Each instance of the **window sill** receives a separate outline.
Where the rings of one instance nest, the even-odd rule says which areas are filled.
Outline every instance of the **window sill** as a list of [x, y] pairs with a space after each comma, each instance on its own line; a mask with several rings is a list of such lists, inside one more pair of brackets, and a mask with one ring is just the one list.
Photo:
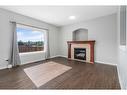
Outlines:
[[45, 53], [45, 51], [37, 51], [35, 52], [31, 52], [19, 53], [19, 55], [25, 55], [34, 54], [41, 53]]

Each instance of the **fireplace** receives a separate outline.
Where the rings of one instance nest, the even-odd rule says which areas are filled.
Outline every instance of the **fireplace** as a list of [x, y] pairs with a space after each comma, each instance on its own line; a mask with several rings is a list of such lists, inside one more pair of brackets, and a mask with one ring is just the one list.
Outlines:
[[86, 60], [86, 48], [74, 48], [74, 59], [85, 60]]
[[68, 58], [71, 60], [76, 60], [89, 63], [94, 64], [94, 48], [95, 40], [90, 40], [86, 41], [67, 41], [68, 47]]

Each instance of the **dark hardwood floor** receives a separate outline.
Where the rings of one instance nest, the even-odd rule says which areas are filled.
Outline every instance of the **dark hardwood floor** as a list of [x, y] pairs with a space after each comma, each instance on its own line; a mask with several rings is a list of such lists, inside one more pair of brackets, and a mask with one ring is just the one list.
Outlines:
[[[116, 89], [120, 89], [120, 86], [117, 73], [117, 68], [114, 66], [107, 65], [101, 64], [96, 64], [96, 62], [93, 66], [92, 64], [75, 61], [72, 61], [65, 58], [59, 57], [55, 58], [53, 58], [49, 60], [37, 62], [36, 63], [32, 63], [20, 66], [21, 67], [16, 67], [12, 69], [10, 69], [0, 70], [0, 89]], [[72, 69], [59, 76], [54, 79], [43, 85], [39, 88], [37, 88], [34, 84], [25, 73], [23, 70], [25, 68], [33, 66], [47, 62], [48, 61], [53, 61], [57, 62], [61, 64], [66, 64], [64, 65], [71, 66], [72, 68]]]

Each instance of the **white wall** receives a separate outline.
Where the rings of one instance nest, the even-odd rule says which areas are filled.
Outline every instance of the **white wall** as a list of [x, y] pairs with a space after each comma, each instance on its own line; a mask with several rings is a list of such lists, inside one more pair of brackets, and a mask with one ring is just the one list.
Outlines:
[[72, 39], [72, 31], [74, 31], [80, 28], [83, 28], [88, 29], [88, 38], [89, 40], [93, 40], [97, 41], [95, 43], [95, 61], [98, 62], [107, 64], [111, 64], [113, 65], [117, 63], [117, 14], [113, 14], [111, 15], [98, 18], [88, 21], [80, 23], [75, 24], [62, 27], [61, 28], [59, 40], [60, 47], [59, 45], [60, 53], [60, 55], [65, 56], [67, 56], [67, 41], [71, 41]]
[[[5, 60], [9, 58], [10, 44], [11, 37], [11, 33], [10, 29], [11, 31], [10, 22], [8, 21], [15, 21], [17, 22], [26, 24], [36, 26], [42, 28], [50, 29], [49, 30], [49, 39], [50, 49], [50, 53], [51, 57], [58, 55], [57, 49], [58, 50], [57, 46], [58, 40], [57, 40], [59, 29], [59, 28], [53, 25], [49, 24], [46, 23], [32, 18], [18, 14], [8, 11], [1, 9], [0, 10], [0, 58], [5, 59]], [[22, 63], [30, 63], [28, 62], [38, 61], [44, 59], [44, 53], [35, 53], [37, 54], [22, 55], [21, 58]], [[7, 63], [2, 60], [1, 62], [0, 60], [0, 68], [6, 67]]]
[[43, 52], [31, 52], [29, 53], [24, 53], [20, 54], [21, 62], [23, 64], [34, 62], [42, 60], [46, 59], [45, 58], [45, 53]]
[[[120, 45], [120, 9], [119, 7], [118, 14], [118, 19], [117, 17], [118, 21], [118, 47], [117, 45], [118, 49], [118, 65], [117, 65], [119, 77], [120, 82], [122, 90], [123, 89], [127, 89], [127, 43], [126, 45], [126, 46]], [[126, 31], [126, 38], [127, 36], [127, 29]], [[126, 18], [127, 18], [127, 11], [126, 13]], [[126, 19], [126, 23], [127, 23], [127, 19]], [[126, 25], [127, 28], [127, 24]], [[126, 41], [127, 42], [127, 38]]]

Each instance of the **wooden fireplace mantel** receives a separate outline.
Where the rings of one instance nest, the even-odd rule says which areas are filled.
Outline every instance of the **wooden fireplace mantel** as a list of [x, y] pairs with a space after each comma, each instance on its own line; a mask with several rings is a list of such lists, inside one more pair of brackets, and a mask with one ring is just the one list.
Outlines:
[[67, 41], [68, 47], [68, 58], [72, 59], [71, 58], [71, 45], [74, 44], [89, 44], [90, 46], [90, 63], [92, 63], [93, 65], [94, 61], [94, 48], [95, 40], [91, 40], [87, 41]]

